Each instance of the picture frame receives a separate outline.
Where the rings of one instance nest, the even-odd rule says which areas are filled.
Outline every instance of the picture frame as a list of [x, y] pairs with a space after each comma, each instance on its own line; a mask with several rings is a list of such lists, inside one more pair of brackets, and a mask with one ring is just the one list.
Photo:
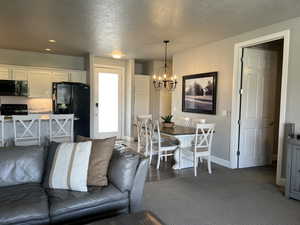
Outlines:
[[205, 73], [189, 75], [183, 76], [182, 81], [182, 112], [200, 113], [205, 114], [211, 114], [216, 115], [217, 91], [217, 80], [218, 72], [208, 72], [210, 73]]

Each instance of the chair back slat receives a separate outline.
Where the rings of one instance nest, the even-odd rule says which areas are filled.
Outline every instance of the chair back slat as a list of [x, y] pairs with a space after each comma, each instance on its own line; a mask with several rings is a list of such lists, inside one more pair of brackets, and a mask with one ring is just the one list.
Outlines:
[[195, 145], [195, 149], [200, 148], [208, 148], [208, 151], [211, 151], [211, 146], [214, 133], [215, 129], [215, 124], [200, 124], [200, 123], [196, 125]]
[[3, 147], [5, 145], [4, 140], [4, 116], [0, 116], [0, 147]]
[[68, 141], [73, 142], [74, 138], [74, 114], [52, 114], [49, 119], [50, 135], [50, 142], [54, 141], [59, 142], [63, 142]]
[[41, 144], [40, 139], [41, 135], [40, 124], [41, 126], [40, 119], [40, 115], [36, 114], [34, 115], [13, 115], [12, 120], [13, 118], [14, 138], [14, 144], [17, 146], [21, 146], [32, 145], [34, 144], [39, 145]]
[[144, 150], [146, 155], [148, 154], [149, 148], [149, 125], [151, 124], [152, 116], [153, 115], [141, 115], [137, 116], [137, 131], [138, 143], [138, 147], [137, 151], [140, 152], [143, 147]]
[[137, 120], [152, 120], [152, 115], [150, 114], [146, 114], [148, 115], [139, 115], [137, 116]]
[[192, 119], [189, 117], [175, 117], [175, 120], [176, 124], [187, 127], [191, 127], [192, 125]]
[[149, 139], [151, 143], [151, 144], [156, 143], [158, 143], [159, 147], [161, 147], [161, 137], [160, 128], [160, 124], [159, 120], [154, 120], [156, 121], [151, 121], [148, 126], [149, 126]]
[[206, 124], [206, 119], [200, 118], [193, 118], [191, 122], [192, 126], [195, 127], [198, 125], [196, 124]]

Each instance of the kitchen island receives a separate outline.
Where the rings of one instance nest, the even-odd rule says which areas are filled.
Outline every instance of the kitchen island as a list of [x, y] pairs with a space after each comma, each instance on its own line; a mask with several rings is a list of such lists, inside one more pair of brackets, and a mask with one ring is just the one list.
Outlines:
[[[4, 129], [4, 140], [5, 146], [12, 146], [14, 142], [14, 130], [12, 116], [5, 116]], [[49, 144], [50, 130], [49, 122], [50, 116], [52, 114], [48, 113], [46, 114], [37, 114], [40, 115], [41, 125], [41, 143], [42, 145], [46, 145], [48, 142]], [[71, 124], [69, 121], [67, 125], [66, 123], [66, 127], [68, 128], [72, 125]], [[80, 119], [75, 117], [74, 120], [77, 121]], [[24, 128], [21, 128], [17, 127], [17, 129], [23, 129], [24, 131]], [[18, 132], [22, 132], [22, 130], [17, 130]], [[28, 114], [31, 115], [38, 115], [36, 114]]]

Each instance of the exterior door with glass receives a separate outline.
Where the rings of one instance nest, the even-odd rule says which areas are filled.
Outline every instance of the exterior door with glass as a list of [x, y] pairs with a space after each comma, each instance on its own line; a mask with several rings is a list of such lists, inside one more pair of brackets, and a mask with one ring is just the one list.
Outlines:
[[121, 69], [107, 68], [97, 68], [95, 71], [96, 79], [95, 108], [96, 106], [95, 115], [95, 123], [94, 130], [95, 138], [106, 138], [116, 136], [121, 139], [122, 135], [123, 120], [122, 115], [123, 108], [122, 93], [122, 75], [123, 73]]

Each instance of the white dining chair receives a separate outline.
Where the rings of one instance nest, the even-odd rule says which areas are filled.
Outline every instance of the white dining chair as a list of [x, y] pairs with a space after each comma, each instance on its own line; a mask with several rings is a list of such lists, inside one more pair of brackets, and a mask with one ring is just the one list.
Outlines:
[[211, 151], [212, 141], [215, 129], [215, 124], [197, 124], [196, 127], [196, 131], [194, 145], [189, 150], [193, 151], [193, 155], [194, 175], [197, 176], [197, 170], [199, 159], [205, 158], [207, 159], [208, 171], [210, 175], [212, 173], [211, 168]]
[[192, 119], [189, 117], [178, 117], [180, 118], [176, 119], [176, 123], [182, 126], [189, 127], [193, 126], [192, 125]]
[[74, 114], [51, 114], [49, 118], [50, 138], [50, 142], [73, 142], [74, 140]]
[[187, 117], [185, 117], [183, 118], [184, 124], [184, 126], [189, 127], [191, 127], [192, 123], [192, 122], [191, 118]]
[[150, 140], [149, 133], [150, 135], [149, 125], [152, 119], [152, 115], [141, 115], [137, 116], [137, 133], [138, 143], [137, 150], [140, 154], [142, 148], [143, 150], [144, 148], [144, 153], [147, 157], [149, 153], [149, 146]]
[[39, 145], [41, 144], [41, 123], [40, 116], [38, 115], [13, 115], [12, 117], [13, 121], [14, 137], [14, 145], [17, 146]]
[[206, 119], [200, 118], [192, 118], [191, 121], [191, 123], [190, 123], [192, 127], [196, 127], [198, 123], [199, 124], [205, 124], [206, 123]]
[[5, 145], [4, 140], [4, 124], [5, 126], [4, 122], [5, 124], [4, 116], [0, 116], [0, 133], [1, 131], [0, 136], [0, 147], [3, 147]]
[[175, 138], [170, 137], [166, 137], [162, 138], [160, 131], [160, 125], [158, 120], [154, 122], [152, 122], [150, 129], [150, 136], [151, 140], [150, 145], [150, 165], [152, 160], [152, 156], [157, 153], [158, 157], [157, 161], [157, 165], [156, 167], [158, 171], [160, 166], [160, 162], [164, 157], [167, 162], [167, 156], [172, 156], [174, 155], [176, 150], [179, 149], [180, 141]]

